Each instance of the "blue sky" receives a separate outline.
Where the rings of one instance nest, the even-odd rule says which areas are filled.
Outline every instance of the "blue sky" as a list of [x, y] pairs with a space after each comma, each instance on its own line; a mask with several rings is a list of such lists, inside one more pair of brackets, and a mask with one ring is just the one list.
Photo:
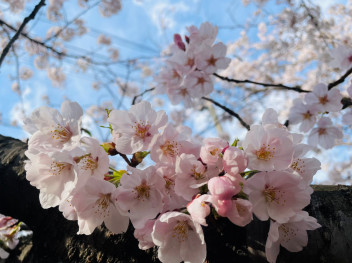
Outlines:
[[[118, 48], [120, 55], [120, 62], [112, 66], [117, 77], [125, 80], [127, 73], [126, 61], [131, 59], [140, 58], [139, 63], [148, 63], [156, 68], [162, 66], [160, 58], [162, 52], [173, 40], [173, 33], [185, 34], [187, 26], [194, 25], [199, 26], [202, 22], [209, 21], [219, 27], [218, 39], [226, 44], [237, 39], [242, 30], [246, 30], [252, 40], [257, 40], [256, 28], [244, 26], [268, 20], [264, 17], [254, 18], [252, 14], [257, 8], [252, 4], [244, 8], [240, 0], [187, 0], [180, 1], [164, 0], [122, 0], [122, 10], [115, 16], [108, 18], [103, 18], [95, 7], [82, 16], [89, 31], [84, 37], [73, 39], [67, 46], [68, 52], [78, 55], [86, 55], [94, 51], [93, 60], [107, 59], [107, 52], [96, 45], [96, 38], [101, 34], [105, 34], [112, 39], [113, 47]], [[23, 105], [18, 95], [11, 91], [11, 87], [16, 75], [16, 65], [13, 59], [9, 64], [4, 63], [0, 70], [0, 111], [2, 115], [2, 121], [0, 125], [0, 134], [22, 139], [29, 136], [19, 127], [13, 127], [10, 120], [14, 119], [21, 123], [21, 116], [13, 109], [17, 107], [23, 108], [27, 116], [36, 108], [46, 103], [41, 99], [44, 95], [49, 96], [51, 102], [50, 106], [59, 108], [63, 100], [68, 99], [79, 102], [85, 110], [93, 104], [100, 104], [105, 101], [111, 100], [116, 108], [121, 97], [117, 86], [110, 86], [110, 92], [106, 89], [95, 91], [90, 87], [97, 70], [88, 70], [85, 74], [75, 72], [75, 60], [69, 59], [62, 62], [53, 61], [55, 65], [61, 65], [67, 76], [65, 85], [58, 88], [53, 86], [47, 76], [47, 72], [36, 70], [33, 66], [33, 57], [20, 50], [19, 55], [20, 65], [30, 68], [34, 71], [34, 77], [26, 81], [21, 81], [22, 99]], [[30, 22], [28, 29], [30, 35], [44, 38], [47, 31], [51, 26], [64, 24], [62, 23], [54, 23], [46, 19], [44, 7], [34, 21]], [[205, 113], [192, 118], [188, 124], [203, 136], [216, 136], [215, 129], [208, 130], [209, 114]], [[25, 11], [15, 15], [9, 13], [7, 5], [0, 1], [0, 9], [3, 13], [5, 19], [13, 25], [23, 20], [32, 10], [37, 1], [33, 0], [26, 5]], [[137, 82], [141, 91], [150, 88], [151, 78], [141, 79], [141, 72], [137, 70], [129, 75], [129, 83]], [[65, 10], [64, 15], [68, 21], [84, 10], [77, 6], [76, 1], [66, 1], [64, 6]], [[276, 13], [282, 8], [275, 5], [275, 1], [269, 1], [265, 11], [269, 13]], [[332, 1], [326, 0], [316, 0], [312, 1], [320, 4], [325, 12]], [[122, 109], [128, 109], [131, 101], [125, 98], [122, 104]], [[224, 129], [232, 129], [233, 123], [229, 122], [224, 125]], [[235, 137], [244, 136], [244, 131], [235, 133]], [[98, 132], [93, 128], [93, 133], [99, 137]], [[166, 102], [166, 108], [171, 108], [170, 103]], [[145, 95], [145, 99], [151, 98], [150, 95]], [[339, 149], [331, 151], [335, 154]], [[114, 80], [106, 79], [108, 83]], [[332, 2], [346, 2], [342, 0]]]
[[[174, 33], [186, 34], [186, 27], [192, 25], [198, 26], [205, 21], [209, 21], [219, 27], [218, 39], [226, 43], [232, 41], [238, 37], [243, 28], [237, 26], [255, 22], [249, 19], [255, 8], [252, 4], [245, 8], [240, 1], [228, 1], [198, 0], [180, 1], [160, 0], [130, 1], [124, 0], [122, 4], [122, 10], [116, 15], [110, 18], [102, 18], [96, 7], [82, 16], [89, 30], [88, 34], [81, 38], [76, 38], [67, 45], [69, 52], [80, 55], [93, 51], [98, 52], [94, 57], [99, 59], [108, 57], [106, 51], [99, 49], [96, 44], [97, 37], [101, 34], [105, 34], [111, 38], [114, 47], [118, 48], [121, 61], [142, 57], [141, 61], [157, 63], [162, 51], [171, 43]], [[85, 108], [90, 105], [99, 103], [112, 98], [106, 90], [95, 91], [90, 88], [91, 83], [94, 79], [94, 72], [90, 71], [84, 74], [74, 72], [73, 66], [76, 61], [69, 59], [61, 63], [53, 63], [56, 65], [60, 64], [67, 75], [65, 86], [58, 88], [53, 87], [47, 76], [47, 72], [36, 70], [33, 66], [33, 58], [20, 51], [19, 56], [20, 66], [31, 68], [34, 72], [34, 77], [27, 81], [20, 81], [21, 86], [24, 111], [27, 115], [35, 108], [45, 104], [41, 97], [45, 95], [50, 96], [51, 106], [58, 108], [62, 101], [66, 98], [77, 101]], [[20, 128], [11, 126], [11, 118], [21, 123], [21, 116], [14, 112], [14, 107], [22, 107], [20, 97], [11, 90], [11, 85], [16, 76], [16, 67], [13, 59], [9, 64], [3, 64], [0, 73], [0, 111], [2, 115], [2, 123], [0, 127], [0, 133], [18, 138], [23, 138], [27, 136]], [[44, 38], [47, 30], [52, 26], [63, 24], [47, 21], [44, 8], [37, 16], [35, 21], [31, 21], [28, 28], [31, 36]], [[23, 20], [32, 10], [36, 1], [32, 0], [21, 13], [14, 15], [7, 11], [7, 5], [0, 2], [0, 8], [3, 12], [6, 20], [14, 24]], [[76, 1], [67, 1], [64, 6], [67, 21], [83, 11], [77, 6]], [[123, 79], [127, 74], [125, 63], [114, 65], [116, 75]], [[138, 82], [140, 77], [140, 71], [130, 75], [130, 79]], [[149, 87], [148, 83], [144, 83], [139, 87], [143, 90]], [[269, 9], [277, 9], [276, 5], [269, 5]], [[251, 37], [256, 38], [254, 30]], [[111, 92], [116, 92], [117, 88]]]

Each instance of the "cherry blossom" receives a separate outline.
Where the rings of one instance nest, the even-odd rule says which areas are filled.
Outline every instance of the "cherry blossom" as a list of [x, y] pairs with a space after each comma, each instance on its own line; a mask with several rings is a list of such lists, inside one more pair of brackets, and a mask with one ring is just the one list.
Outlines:
[[293, 139], [291, 134], [283, 128], [276, 128], [276, 126], [268, 124], [264, 126], [256, 125], [252, 125], [243, 142], [243, 148], [248, 157], [248, 168], [264, 171], [281, 170], [286, 169], [292, 161], [293, 149]]
[[192, 218], [193, 221], [205, 226], [208, 226], [205, 219], [210, 213], [210, 208], [208, 204], [205, 202], [209, 202], [211, 198], [210, 195], [200, 195], [193, 199], [187, 206], [187, 210], [190, 214]]
[[121, 233], [126, 231], [128, 227], [129, 221], [128, 217], [122, 212], [118, 205], [112, 197], [112, 194], [116, 189], [114, 185], [106, 181], [98, 179], [94, 177], [90, 177], [84, 185], [78, 189], [73, 196], [71, 202], [77, 212], [79, 229], [78, 234], [84, 234], [88, 235], [92, 233], [97, 226], [104, 222], [107, 228], [115, 234]]
[[153, 165], [143, 170], [141, 170], [134, 168], [130, 168], [130, 172], [123, 175], [120, 181], [120, 185], [115, 192], [113, 197], [118, 201], [120, 206], [125, 212], [129, 212], [129, 216], [133, 224], [136, 228], [140, 228], [144, 226], [145, 222], [149, 219], [154, 219], [161, 211], [162, 213], [165, 187], [165, 181], [156, 171], [156, 169]]
[[34, 135], [31, 137], [32, 141], [37, 137], [40, 137], [41, 144], [45, 143], [53, 147], [60, 148], [66, 145], [77, 143], [80, 138], [80, 132], [81, 120], [83, 113], [82, 109], [77, 102], [64, 101], [61, 106], [61, 114], [55, 109], [45, 106], [39, 108], [33, 112], [30, 118], [24, 120], [24, 129]]
[[205, 244], [203, 231], [200, 225], [192, 220], [191, 216], [178, 212], [169, 212], [160, 216], [155, 222], [152, 234], [152, 239], [155, 245], [159, 246], [158, 253], [158, 257], [161, 262], [176, 263], [183, 261], [193, 263], [203, 263], [206, 257], [206, 244]]
[[151, 159], [156, 162], [171, 163], [176, 163], [176, 157], [183, 153], [187, 153], [191, 154], [192, 153], [196, 154], [200, 151], [198, 145], [197, 145], [185, 140], [187, 138], [183, 134], [179, 133], [171, 124], [167, 124], [167, 125], [164, 129], [161, 134], [156, 137], [153, 143], [152, 141], [152, 147], [150, 153]]
[[307, 187], [303, 189], [299, 187], [299, 178], [287, 172], [279, 171], [273, 171], [271, 172], [261, 172], [254, 175], [254, 176], [247, 180], [244, 190], [249, 196], [249, 200], [253, 205], [253, 213], [261, 220], [268, 220], [269, 217], [278, 222], [283, 223], [287, 222], [289, 218], [309, 204], [310, 200], [311, 188], [307, 186]]
[[328, 90], [328, 86], [325, 84], [321, 83], [314, 86], [313, 91], [305, 96], [305, 100], [307, 104], [316, 106], [316, 109], [321, 112], [336, 112], [342, 109], [342, 105], [341, 102], [342, 96], [338, 89], [335, 88], [333, 89]]
[[153, 229], [155, 221], [156, 220], [147, 220], [143, 228], [136, 228], [134, 232], [134, 236], [137, 240], [138, 238], [139, 243], [138, 245], [140, 249], [145, 250], [150, 248], [154, 246], [155, 245], [153, 242], [151, 234], [152, 234]]
[[226, 46], [222, 43], [220, 42], [212, 46], [203, 46], [201, 51], [197, 54], [196, 61], [197, 68], [203, 71], [208, 74], [212, 74], [214, 73], [219, 69], [226, 69], [230, 63], [230, 59], [225, 57], [226, 55]]
[[301, 123], [299, 128], [301, 132], [308, 132], [315, 125], [316, 121], [316, 115], [318, 114], [319, 110], [317, 106], [315, 105], [311, 105], [303, 103], [303, 101], [299, 99], [295, 99], [293, 103], [294, 103], [293, 107], [291, 108], [289, 116], [289, 120], [290, 124], [296, 124]]
[[179, 195], [183, 196], [187, 200], [192, 200], [192, 197], [198, 193], [199, 193], [199, 187], [206, 184], [210, 178], [216, 176], [216, 172], [212, 169], [203, 165], [203, 163], [197, 160], [196, 156], [189, 154], [184, 154], [184, 153], [177, 157], [176, 164], [176, 169], [175, 192]]
[[312, 217], [305, 211], [301, 211], [291, 217], [288, 222], [281, 224], [278, 222], [271, 221], [270, 225], [270, 229], [268, 235], [265, 248], [267, 260], [271, 263], [275, 263], [280, 250], [280, 245], [284, 247], [291, 252], [297, 252], [302, 250], [306, 246], [308, 241], [307, 230], [314, 230], [322, 226]]
[[158, 164], [156, 172], [159, 176], [163, 178], [165, 182], [164, 189], [163, 210], [163, 212], [175, 210], [173, 209], [179, 209], [180, 207], [184, 207], [187, 205], [188, 201], [183, 198], [183, 196], [177, 195], [175, 191], [175, 182], [176, 178], [175, 167], [174, 165], [166, 164]]
[[240, 173], [244, 172], [248, 165], [248, 158], [245, 152], [244, 151], [232, 146], [229, 146], [225, 151], [223, 155], [223, 163], [224, 171], [234, 176]]
[[111, 111], [108, 120], [110, 123], [116, 136], [114, 142], [118, 151], [125, 154], [129, 154], [150, 149], [152, 140], [158, 133], [158, 129], [164, 126], [167, 121], [167, 117], [164, 111], [155, 112], [151, 107], [151, 103], [144, 101], [132, 106], [128, 112], [119, 110], [115, 110]]
[[228, 142], [219, 138], [207, 138], [203, 140], [203, 142], [204, 146], [201, 147], [200, 154], [200, 159], [201, 157], [202, 161], [208, 165], [216, 165], [221, 166], [218, 168], [222, 168], [221, 165], [222, 160], [221, 156], [224, 149], [224, 148], [228, 147]]
[[322, 117], [319, 121], [318, 123], [318, 127], [312, 129], [312, 130], [308, 137], [308, 143], [313, 146], [321, 145], [324, 149], [328, 149], [332, 148], [335, 144], [336, 139], [342, 139], [343, 135], [340, 129], [335, 126], [333, 126], [333, 124], [330, 118], [326, 117]]
[[61, 196], [66, 189], [66, 184], [75, 180], [76, 178], [76, 174], [74, 168], [74, 160], [71, 152], [67, 151], [57, 152], [59, 151], [52, 152], [48, 154], [44, 153], [34, 154], [29, 149], [25, 154], [30, 160], [26, 162], [25, 168], [27, 172], [26, 175], [27, 180], [35, 187], [41, 190], [40, 200], [43, 207], [47, 208], [56, 206], [60, 203]]
[[342, 70], [346, 70], [351, 67], [352, 63], [352, 48], [341, 45], [337, 45], [339, 46], [337, 47], [332, 50], [331, 51], [331, 57], [333, 58], [333, 62], [332, 60], [331, 64], [334, 67], [336, 67]]

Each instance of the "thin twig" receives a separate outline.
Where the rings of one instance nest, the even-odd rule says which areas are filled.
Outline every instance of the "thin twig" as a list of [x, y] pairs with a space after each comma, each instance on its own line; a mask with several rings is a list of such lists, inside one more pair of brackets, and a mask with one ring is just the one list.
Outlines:
[[134, 105], [136, 101], [137, 98], [142, 96], [147, 93], [152, 91], [156, 88], [149, 88], [151, 89], [147, 89], [141, 93], [135, 96], [134, 97], [132, 101], [132, 105]]
[[344, 82], [347, 77], [352, 73], [352, 67], [348, 70], [347, 71], [347, 72], [337, 80], [329, 84], [328, 83], [328, 88], [329, 90], [338, 85]]
[[247, 79], [243, 80], [232, 79], [227, 77], [221, 76], [216, 73], [212, 74], [222, 80], [229, 82], [237, 83], [238, 84], [242, 83], [246, 83], [258, 85], [266, 87], [275, 87], [277, 88], [289, 90], [302, 93], [307, 93], [311, 91], [303, 90], [300, 86], [296, 86], [292, 87], [281, 84], [275, 84], [265, 83], [248, 80]]
[[117, 152], [119, 156], [120, 155], [122, 157], [129, 166], [133, 167], [131, 162], [127, 157], [126, 155], [119, 152]]
[[242, 126], [246, 128], [248, 130], [250, 130], [250, 126], [235, 112], [223, 105], [211, 99], [206, 97], [202, 97], [202, 99], [212, 102], [215, 105], [222, 109], [226, 112], [238, 119]]
[[65, 26], [64, 26], [53, 35], [47, 38], [43, 43], [46, 44], [46, 43], [54, 38], [57, 38], [66, 28], [80, 17], [86, 13], [91, 9], [93, 8], [101, 2], [102, 1], [97, 1], [97, 2], [89, 6], [84, 10], [76, 16], [71, 20], [67, 22]]
[[41, 7], [45, 5], [45, 0], [41, 0], [35, 7], [34, 9], [29, 16], [24, 19], [21, 25], [15, 34], [11, 39], [4, 49], [0, 57], [0, 68], [2, 63], [5, 58], [11, 47], [18, 38], [22, 32], [27, 23], [31, 20], [33, 20], [40, 9]]

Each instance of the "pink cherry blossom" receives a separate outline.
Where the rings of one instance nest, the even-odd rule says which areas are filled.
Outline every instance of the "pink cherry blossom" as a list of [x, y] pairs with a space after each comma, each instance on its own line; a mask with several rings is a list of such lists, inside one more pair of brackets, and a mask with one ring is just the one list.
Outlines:
[[316, 173], [321, 167], [321, 165], [320, 161], [313, 157], [314, 158], [305, 158], [304, 156], [312, 147], [308, 145], [304, 144], [297, 144], [294, 151], [293, 160], [287, 171], [298, 174], [302, 179], [303, 187], [307, 187], [306, 186], [311, 184], [313, 179], [313, 177]]
[[328, 86], [325, 84], [321, 83], [314, 86], [313, 91], [305, 96], [305, 100], [308, 105], [315, 105], [317, 110], [321, 112], [336, 112], [342, 109], [342, 105], [341, 102], [342, 96], [340, 92], [337, 88], [335, 88], [328, 90]]
[[151, 159], [156, 162], [171, 163], [175, 163], [176, 157], [183, 153], [191, 153], [198, 150], [199, 146], [185, 140], [185, 136], [177, 131], [171, 124], [167, 124], [167, 125], [164, 129], [161, 134], [156, 137], [153, 143], [152, 141], [152, 147], [150, 153]]
[[309, 204], [310, 201], [311, 187], [301, 188], [299, 184], [300, 179], [296, 176], [290, 173], [282, 171], [273, 171], [271, 172], [261, 172], [248, 179], [244, 187], [244, 191], [249, 195], [249, 200], [253, 205], [253, 212], [260, 220], [264, 221], [269, 219], [269, 217], [278, 222], [283, 223], [287, 222], [289, 218]]
[[74, 168], [74, 162], [72, 152], [65, 150], [61, 152], [57, 152], [33, 154], [31, 148], [24, 153], [30, 159], [26, 163], [25, 168], [27, 172], [26, 177], [29, 182], [41, 191], [40, 200], [43, 208], [55, 207], [59, 204], [62, 193], [65, 191], [66, 184], [75, 180], [76, 176]]
[[218, 32], [218, 28], [217, 27], [212, 25], [208, 22], [205, 22], [201, 24], [199, 30], [196, 26], [191, 26], [187, 28], [190, 34], [189, 39], [190, 37], [190, 42], [192, 45], [196, 45], [200, 43], [204, 43], [208, 45], [212, 45], [216, 38]]
[[225, 151], [223, 155], [223, 165], [225, 172], [234, 175], [244, 172], [248, 165], [248, 158], [245, 152], [244, 151], [232, 146], [229, 146]]
[[203, 263], [206, 257], [206, 244], [205, 244], [203, 231], [201, 225], [193, 221], [190, 216], [179, 212], [169, 212], [160, 216], [160, 218], [155, 222], [152, 234], [152, 238], [155, 245], [159, 246], [158, 253], [158, 257], [161, 262], [176, 263], [183, 261], [193, 263]]
[[301, 211], [291, 217], [288, 222], [281, 224], [278, 222], [271, 221], [270, 225], [270, 229], [268, 235], [265, 248], [267, 260], [271, 263], [275, 263], [280, 250], [280, 245], [284, 247], [291, 252], [297, 252], [302, 250], [306, 246], [308, 241], [307, 230], [314, 230], [322, 226], [312, 217], [305, 211]]
[[92, 233], [97, 226], [104, 222], [107, 228], [115, 234], [124, 232], [128, 229], [129, 220], [127, 216], [123, 215], [118, 205], [112, 197], [112, 194], [116, 189], [113, 184], [103, 180], [98, 179], [94, 177], [90, 177], [84, 185], [78, 189], [74, 194], [71, 202], [77, 212], [79, 229], [78, 234], [84, 234], [88, 235]]
[[335, 126], [333, 124], [331, 120], [327, 117], [323, 117], [319, 120], [318, 125], [318, 127], [312, 129], [312, 130], [308, 137], [308, 141], [309, 145], [316, 146], [319, 144], [321, 146], [325, 149], [329, 149], [333, 147], [335, 145], [335, 141], [338, 139], [342, 139], [343, 135], [341, 130]]
[[302, 100], [298, 99], [295, 99], [293, 103], [295, 103], [294, 104], [290, 111], [289, 118], [289, 123], [292, 124], [296, 124], [301, 123], [299, 129], [303, 132], [308, 132], [315, 125], [316, 121], [316, 115], [318, 114], [319, 110], [317, 106], [315, 105], [304, 104]]
[[278, 128], [273, 125], [268, 124], [264, 126], [258, 125], [252, 125], [243, 142], [243, 148], [249, 159], [248, 168], [262, 171], [283, 170], [287, 168], [292, 161], [293, 149], [293, 137], [286, 129]]
[[158, 133], [158, 129], [164, 126], [167, 121], [167, 117], [164, 111], [155, 112], [151, 107], [151, 103], [144, 101], [132, 106], [128, 112], [119, 110], [115, 110], [111, 111], [108, 120], [112, 126], [114, 133], [119, 134], [114, 137], [117, 151], [126, 154], [131, 154], [140, 151], [149, 150], [153, 139]]
[[188, 86], [181, 85], [180, 87], [176, 88], [171, 88], [167, 90], [167, 94], [172, 104], [178, 104], [181, 102], [183, 102], [185, 107], [188, 108], [192, 107], [194, 103], [192, 98], [190, 94], [190, 90], [188, 90], [192, 87], [186, 87]]
[[230, 199], [235, 195], [241, 191], [241, 187], [239, 183], [237, 185], [232, 182], [231, 179], [225, 176], [217, 176], [219, 177], [214, 177], [209, 180], [208, 183], [208, 187], [210, 194], [218, 199], [223, 200], [225, 200]]
[[78, 141], [80, 137], [80, 133], [81, 119], [84, 112], [77, 102], [64, 101], [61, 106], [61, 113], [55, 109], [45, 106], [39, 108], [33, 112], [30, 118], [24, 120], [24, 129], [31, 133], [37, 133], [37, 136], [40, 136], [42, 144], [47, 143], [54, 147], [61, 148], [65, 145], [69, 145], [73, 143]]
[[220, 156], [225, 148], [228, 147], [228, 142], [222, 139], [218, 138], [207, 138], [203, 140], [203, 144], [205, 144], [201, 147], [200, 154], [200, 159], [201, 157], [202, 161], [208, 165], [218, 165], [222, 170], [221, 160], [222, 162], [221, 156]]
[[138, 247], [143, 250], [146, 250], [154, 246], [155, 245], [153, 242], [151, 234], [153, 230], [154, 224], [156, 220], [147, 220], [143, 228], [136, 228], [134, 232], [134, 236], [139, 242]]
[[176, 174], [175, 187], [175, 191], [178, 195], [182, 196], [187, 200], [192, 200], [192, 197], [198, 193], [199, 193], [199, 187], [207, 183], [210, 178], [216, 176], [216, 172], [210, 168], [208, 169], [202, 162], [198, 161], [194, 155], [188, 154], [181, 154], [181, 156], [177, 157], [175, 168]]
[[213, 84], [212, 80], [209, 75], [205, 73], [202, 71], [193, 71], [186, 76], [184, 80], [184, 86], [187, 87], [187, 90], [192, 97], [195, 98], [201, 98], [201, 97], [209, 95], [213, 90]]
[[161, 211], [162, 213], [165, 187], [165, 180], [156, 172], [156, 168], [150, 165], [147, 169], [141, 170], [134, 168], [129, 168], [130, 173], [124, 174], [120, 181], [120, 185], [114, 193], [114, 198], [118, 201], [120, 206], [125, 212], [129, 211], [129, 216], [135, 228], [140, 228], [144, 226], [145, 222], [149, 219], [154, 219]]
[[331, 50], [331, 55], [333, 59], [333, 60], [331, 63], [333, 67], [339, 68], [343, 70], [346, 70], [351, 67], [352, 63], [352, 49], [348, 47], [342, 45], [338, 45], [338, 47]]
[[222, 43], [220, 42], [212, 46], [204, 45], [201, 50], [196, 56], [196, 64], [197, 68], [203, 71], [208, 74], [212, 74], [214, 73], [219, 69], [226, 69], [230, 63], [230, 59], [225, 57], [226, 55], [226, 46]]
[[102, 179], [104, 178], [104, 174], [108, 173], [109, 169], [109, 160], [108, 156], [105, 151], [100, 145], [99, 141], [93, 138], [88, 137], [84, 137], [80, 139], [82, 151], [81, 151], [79, 156], [76, 155], [74, 159], [75, 160], [75, 164], [77, 168], [79, 176], [84, 176], [87, 178], [90, 176], [94, 176]]
[[199, 195], [194, 199], [187, 205], [187, 209], [191, 216], [193, 221], [205, 226], [207, 226], [207, 224], [205, 219], [210, 213], [210, 208], [208, 204], [206, 203], [210, 201], [211, 197], [210, 195]]
[[156, 173], [162, 178], [164, 179], [165, 183], [164, 187], [164, 191], [163, 208], [162, 212], [171, 211], [175, 209], [179, 209], [181, 207], [186, 207], [188, 201], [186, 200], [181, 196], [176, 194], [175, 189], [175, 178], [176, 180], [175, 166], [170, 164], [168, 164], [168, 165], [164, 163], [165, 164], [159, 164], [157, 167]]

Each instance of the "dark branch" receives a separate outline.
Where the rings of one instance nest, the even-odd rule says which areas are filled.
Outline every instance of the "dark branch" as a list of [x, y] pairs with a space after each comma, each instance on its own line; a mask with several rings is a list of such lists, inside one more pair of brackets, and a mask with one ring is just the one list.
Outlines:
[[134, 105], [136, 101], [137, 98], [140, 97], [141, 97], [145, 94], [154, 90], [156, 88], [149, 88], [151, 89], [147, 89], [141, 93], [135, 96], [134, 97], [132, 101], [132, 105]]
[[226, 112], [238, 119], [242, 126], [246, 128], [248, 130], [250, 130], [250, 126], [235, 112], [228, 108], [213, 100], [209, 98], [203, 97], [201, 98], [203, 99], [211, 102], [215, 105], [222, 109]]
[[29, 21], [34, 19], [36, 15], [39, 11], [41, 7], [45, 5], [45, 0], [41, 0], [35, 7], [34, 9], [29, 16], [24, 19], [21, 25], [15, 34], [11, 39], [4, 49], [0, 57], [0, 68], [2, 63], [5, 58], [11, 47], [18, 38], [22, 32], [24, 28]]
[[[92, 64], [99, 66], [107, 66], [115, 64], [122, 64], [122, 63], [126, 64], [130, 63], [131, 60], [144, 59], [151, 59], [148, 57], [141, 57], [132, 59], [116, 61], [111, 62], [95, 61], [90, 58], [86, 56], [71, 54], [64, 52], [62, 52], [47, 44], [43, 42], [33, 38], [27, 34], [22, 32], [21, 31], [21, 36], [38, 45], [45, 47], [45, 48], [53, 53], [60, 59], [63, 57], [75, 59], [83, 59]], [[0, 25], [3, 26], [3, 25], [12, 30], [17, 32], [18, 30], [6, 22], [4, 20], [0, 19]]]
[[352, 73], [352, 68], [350, 68], [346, 73], [337, 80], [329, 84], [328, 83], [328, 88], [329, 90], [338, 85], [344, 82], [347, 77]]
[[281, 84], [275, 84], [265, 83], [248, 80], [242, 80], [232, 79], [227, 77], [221, 76], [216, 73], [213, 74], [213, 75], [222, 80], [229, 82], [238, 83], [236, 84], [246, 83], [258, 85], [266, 87], [274, 87], [276, 88], [289, 90], [301, 93], [307, 93], [311, 91], [303, 90], [300, 86], [296, 86], [292, 87]]

